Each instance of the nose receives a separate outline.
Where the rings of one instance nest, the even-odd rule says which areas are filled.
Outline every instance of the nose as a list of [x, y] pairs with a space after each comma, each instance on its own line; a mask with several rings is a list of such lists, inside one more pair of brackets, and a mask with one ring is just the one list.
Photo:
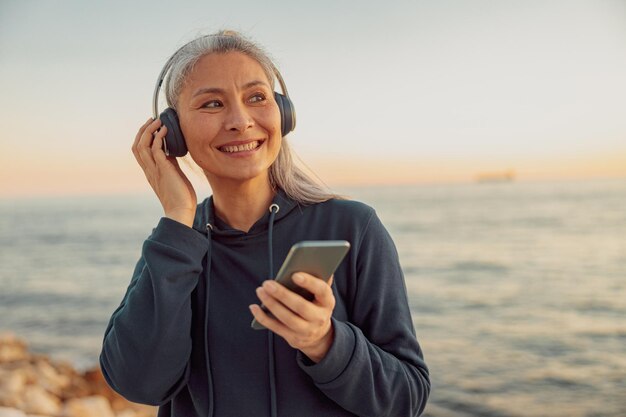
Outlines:
[[230, 106], [225, 123], [225, 129], [231, 131], [237, 131], [242, 132], [253, 126], [254, 126], [254, 121], [247, 109], [243, 103], [240, 103]]

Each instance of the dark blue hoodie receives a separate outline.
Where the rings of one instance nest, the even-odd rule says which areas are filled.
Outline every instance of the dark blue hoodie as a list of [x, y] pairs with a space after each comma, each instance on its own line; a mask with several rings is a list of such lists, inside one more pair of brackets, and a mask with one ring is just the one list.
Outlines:
[[[106, 329], [100, 361], [104, 376], [112, 388], [131, 401], [160, 406], [159, 417], [231, 417], [263, 416], [298, 417], [383, 416], [402, 417], [417, 416], [424, 410], [430, 389], [428, 370], [414, 332], [403, 276], [394, 244], [372, 208], [354, 201], [336, 200], [305, 206], [299, 205], [279, 192], [273, 202], [279, 208], [259, 219], [247, 233], [233, 229], [214, 216], [212, 197], [199, 204], [193, 229], [164, 217], [144, 243], [142, 253], [125, 296]], [[333, 287], [336, 303], [332, 319], [335, 331], [333, 344], [324, 359], [316, 364], [273, 333], [249, 328], [252, 317], [247, 305], [259, 302], [254, 291], [282, 261], [293, 244], [303, 240], [348, 240], [352, 248], [335, 273]]]

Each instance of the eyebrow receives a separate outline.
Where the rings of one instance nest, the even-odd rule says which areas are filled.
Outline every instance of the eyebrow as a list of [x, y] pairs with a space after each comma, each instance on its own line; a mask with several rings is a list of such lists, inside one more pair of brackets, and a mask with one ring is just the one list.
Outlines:
[[[214, 87], [209, 88], [201, 88], [197, 90], [193, 93], [192, 98], [202, 94], [215, 93], [224, 93], [225, 90], [220, 88]], [[255, 80], [247, 83], [243, 85], [243, 89], [247, 89], [259, 85], [263, 85], [269, 88], [269, 84], [263, 81], [259, 80]]]

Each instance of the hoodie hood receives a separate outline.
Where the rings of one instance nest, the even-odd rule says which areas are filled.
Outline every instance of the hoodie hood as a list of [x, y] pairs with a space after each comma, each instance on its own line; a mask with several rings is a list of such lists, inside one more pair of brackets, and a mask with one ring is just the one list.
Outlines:
[[282, 189], [279, 189], [268, 208], [262, 217], [256, 221], [248, 232], [246, 232], [232, 228], [221, 219], [216, 216], [215, 212], [213, 196], [207, 198], [197, 205], [195, 220], [193, 226], [194, 229], [203, 234], [207, 234], [207, 228], [211, 228], [211, 235], [216, 236], [249, 237], [268, 232], [267, 231], [270, 219], [270, 209], [274, 204], [279, 207], [274, 217], [275, 224], [288, 215], [292, 210], [298, 206], [298, 203], [288, 197]]

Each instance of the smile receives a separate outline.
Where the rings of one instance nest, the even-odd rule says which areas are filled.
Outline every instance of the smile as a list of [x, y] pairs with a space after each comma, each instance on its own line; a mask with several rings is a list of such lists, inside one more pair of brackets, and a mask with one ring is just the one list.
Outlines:
[[238, 145], [228, 145], [222, 146], [218, 148], [221, 152], [232, 153], [251, 151], [257, 149], [264, 141], [260, 140], [256, 140], [244, 144]]

